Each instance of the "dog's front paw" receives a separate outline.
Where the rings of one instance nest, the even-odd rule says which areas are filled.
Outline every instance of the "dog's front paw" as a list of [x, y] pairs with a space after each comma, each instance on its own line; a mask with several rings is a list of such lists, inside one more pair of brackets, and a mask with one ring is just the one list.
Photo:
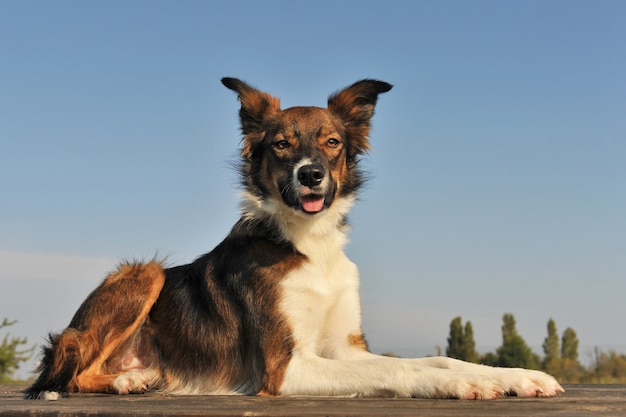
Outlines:
[[505, 394], [505, 390], [493, 380], [489, 378], [480, 376], [473, 377], [469, 378], [463, 378], [450, 382], [449, 389], [451, 390], [452, 396], [445, 396], [448, 397], [470, 400], [492, 400], [501, 397]]
[[463, 372], [446, 371], [442, 372], [440, 370], [432, 376], [425, 386], [420, 387], [419, 392], [413, 396], [429, 398], [447, 398], [473, 400], [492, 400], [504, 396], [506, 392], [498, 380], [488, 376]]
[[543, 372], [523, 369], [503, 369], [503, 373], [500, 378], [507, 394], [511, 395], [515, 395], [519, 397], [553, 397], [565, 391], [555, 378]]

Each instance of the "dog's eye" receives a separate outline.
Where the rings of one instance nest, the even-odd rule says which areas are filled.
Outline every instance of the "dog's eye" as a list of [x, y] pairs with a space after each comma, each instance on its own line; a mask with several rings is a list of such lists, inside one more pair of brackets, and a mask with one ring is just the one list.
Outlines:
[[331, 148], [335, 148], [339, 146], [340, 142], [338, 139], [334, 138], [329, 138], [327, 142], [327, 146]]
[[289, 147], [290, 145], [288, 141], [286, 140], [280, 140], [276, 142], [273, 144], [274, 148], [279, 150], [283, 150]]

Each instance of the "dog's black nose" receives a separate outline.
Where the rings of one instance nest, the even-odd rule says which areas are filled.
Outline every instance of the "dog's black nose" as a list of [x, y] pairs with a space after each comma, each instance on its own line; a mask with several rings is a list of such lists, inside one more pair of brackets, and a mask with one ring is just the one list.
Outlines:
[[325, 175], [324, 168], [320, 164], [315, 163], [303, 166], [299, 169], [297, 174], [298, 180], [301, 184], [308, 187], [312, 187], [320, 185]]

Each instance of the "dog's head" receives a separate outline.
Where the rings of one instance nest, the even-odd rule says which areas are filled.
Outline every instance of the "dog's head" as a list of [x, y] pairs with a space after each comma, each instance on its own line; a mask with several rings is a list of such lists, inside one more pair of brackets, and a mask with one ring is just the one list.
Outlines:
[[362, 182], [362, 174], [356, 169], [357, 157], [369, 149], [368, 134], [378, 94], [389, 91], [393, 86], [385, 82], [374, 80], [362, 80], [330, 96], [327, 108], [311, 107], [292, 107], [281, 111], [279, 99], [256, 89], [237, 79], [224, 77], [221, 82], [228, 88], [237, 92], [241, 103], [240, 116], [243, 136], [241, 154], [243, 163], [241, 169], [244, 185], [261, 207], [276, 207], [277, 203], [303, 216], [315, 216], [329, 209], [340, 198], [353, 197]]

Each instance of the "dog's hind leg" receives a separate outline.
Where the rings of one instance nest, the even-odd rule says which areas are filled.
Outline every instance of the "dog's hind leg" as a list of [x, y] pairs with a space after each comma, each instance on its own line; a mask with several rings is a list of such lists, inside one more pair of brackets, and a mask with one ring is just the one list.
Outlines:
[[[44, 348], [39, 378], [26, 392], [29, 398], [43, 398], [45, 391], [126, 393], [144, 390], [158, 378], [155, 370], [145, 368], [156, 364], [147, 362], [154, 360], [154, 354], [138, 347], [142, 342], [142, 329], [149, 312], [159, 296], [165, 280], [163, 269], [159, 263], [153, 261], [145, 264], [124, 264], [108, 276], [100, 286], [90, 294], [77, 311], [69, 325], [61, 334], [51, 336], [49, 347]], [[139, 357], [139, 349], [142, 355], [148, 354], [149, 358]]]

